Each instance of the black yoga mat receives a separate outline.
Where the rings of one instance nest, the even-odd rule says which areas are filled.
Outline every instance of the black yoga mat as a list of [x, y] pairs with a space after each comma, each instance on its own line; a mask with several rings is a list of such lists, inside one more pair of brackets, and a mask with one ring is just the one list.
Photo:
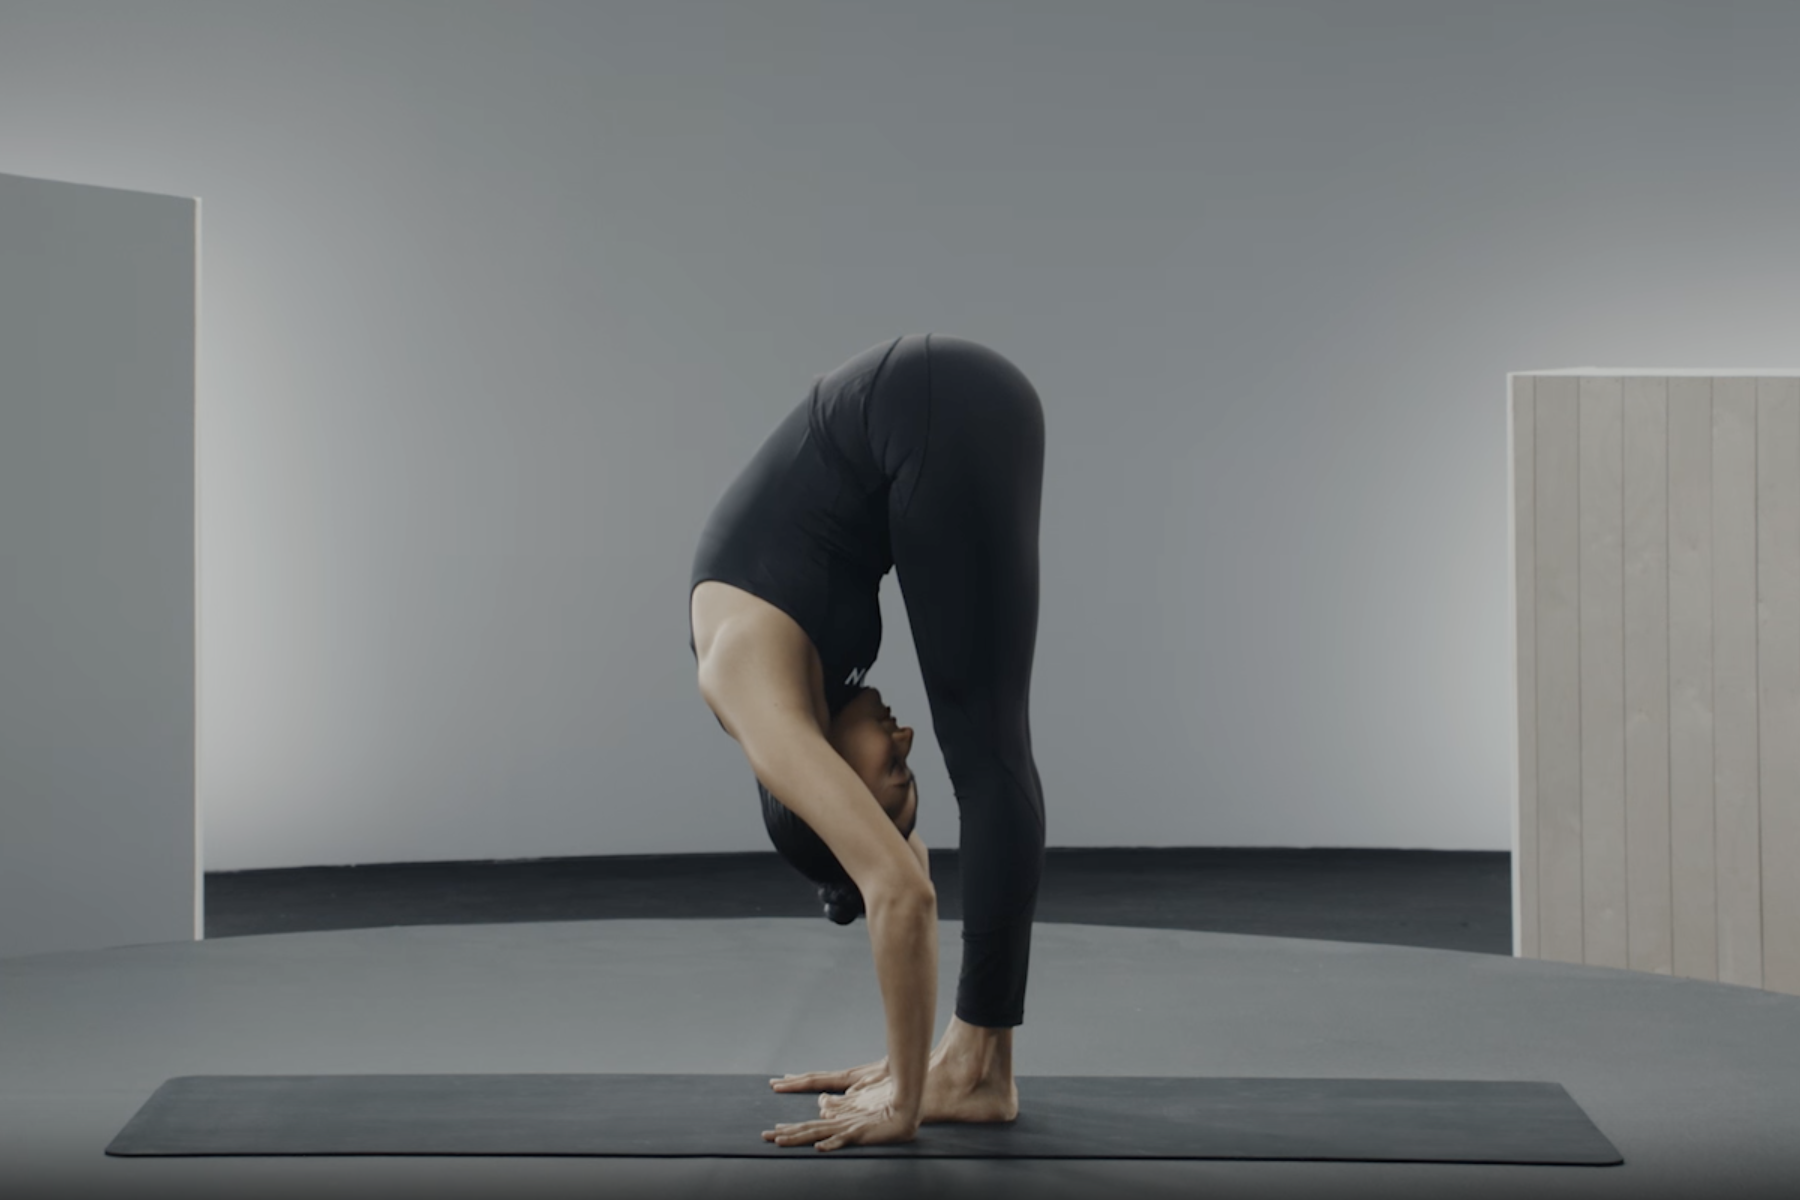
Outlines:
[[1531, 1081], [1039, 1076], [1017, 1078], [1022, 1113], [1011, 1124], [925, 1124], [912, 1143], [820, 1152], [811, 1146], [783, 1147], [761, 1140], [762, 1129], [817, 1118], [817, 1094], [775, 1094], [766, 1076], [578, 1074], [191, 1076], [167, 1080], [105, 1150], [113, 1156], [285, 1155], [402, 1155], [704, 1157], [854, 1157], [1256, 1159], [1616, 1166], [1624, 1160], [1559, 1083]]

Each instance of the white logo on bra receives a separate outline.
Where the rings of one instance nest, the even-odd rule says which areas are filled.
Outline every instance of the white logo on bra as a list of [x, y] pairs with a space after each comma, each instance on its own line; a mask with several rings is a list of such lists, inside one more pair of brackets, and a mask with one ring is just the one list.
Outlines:
[[867, 666], [858, 668], [852, 670], [845, 681], [846, 685], [851, 686], [859, 687], [863, 685], [863, 681], [869, 668]]

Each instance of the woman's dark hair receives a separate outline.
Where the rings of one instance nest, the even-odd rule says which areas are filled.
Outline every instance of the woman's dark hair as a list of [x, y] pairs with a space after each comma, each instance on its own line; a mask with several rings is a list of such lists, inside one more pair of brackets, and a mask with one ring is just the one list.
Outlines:
[[865, 912], [865, 905], [859, 889], [830, 848], [805, 821], [775, 798], [758, 779], [757, 783], [766, 827], [773, 845], [787, 862], [816, 885], [826, 916], [836, 924], [848, 925]]
[[816, 885], [826, 916], [836, 924], [848, 925], [867, 910], [860, 890], [831, 849], [806, 822], [772, 795], [759, 779], [757, 783], [766, 829], [775, 848], [788, 863]]

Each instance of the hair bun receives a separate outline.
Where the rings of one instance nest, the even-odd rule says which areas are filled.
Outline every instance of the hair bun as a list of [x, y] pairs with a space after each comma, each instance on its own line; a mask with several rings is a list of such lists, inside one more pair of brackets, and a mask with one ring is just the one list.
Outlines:
[[839, 925], [848, 925], [865, 912], [865, 906], [859, 888], [823, 885], [817, 889], [828, 919]]

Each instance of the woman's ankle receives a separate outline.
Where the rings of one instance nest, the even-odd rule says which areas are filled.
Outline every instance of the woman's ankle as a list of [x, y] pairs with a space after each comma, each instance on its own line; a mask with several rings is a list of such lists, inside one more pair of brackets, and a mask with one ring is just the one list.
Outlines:
[[953, 1017], [933, 1058], [934, 1062], [950, 1070], [961, 1082], [976, 1083], [998, 1081], [1010, 1084], [1012, 1080], [1012, 1028], [973, 1026]]

